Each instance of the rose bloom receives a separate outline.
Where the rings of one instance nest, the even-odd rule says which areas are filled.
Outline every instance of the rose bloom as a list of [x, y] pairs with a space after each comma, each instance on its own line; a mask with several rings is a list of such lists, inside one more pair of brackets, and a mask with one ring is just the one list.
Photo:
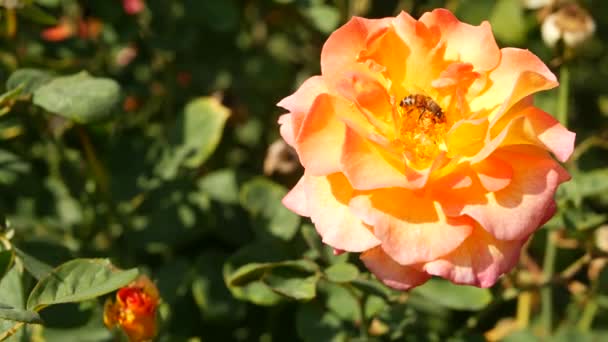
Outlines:
[[513, 48], [498, 48], [488, 22], [473, 26], [460, 22], [449, 10], [437, 9], [416, 20], [406, 13], [393, 17], [374, 20], [355, 17], [332, 34], [324, 44], [321, 55], [321, 75], [307, 79], [296, 92], [279, 103], [288, 112], [279, 118], [281, 136], [296, 150], [306, 172], [283, 200], [286, 206], [300, 215], [310, 217], [323, 241], [338, 251], [361, 252], [361, 260], [384, 283], [396, 289], [406, 289], [422, 284], [432, 276], [443, 277], [455, 283], [489, 287], [516, 264], [522, 246], [536, 229], [553, 216], [557, 207], [553, 198], [558, 185], [571, 177], [548, 152], [564, 163], [573, 151], [575, 134], [565, 129], [552, 116], [533, 105], [532, 93], [558, 86], [555, 75], [530, 51]]
[[156, 310], [159, 303], [159, 295], [158, 290], [147, 276], [141, 276], [136, 280], [127, 286], [118, 290], [116, 294], [116, 301], [109, 299], [106, 301], [104, 311], [104, 323], [109, 330], [118, 325], [126, 334], [131, 342], [139, 342], [151, 340], [156, 334], [157, 327], [156, 316]]

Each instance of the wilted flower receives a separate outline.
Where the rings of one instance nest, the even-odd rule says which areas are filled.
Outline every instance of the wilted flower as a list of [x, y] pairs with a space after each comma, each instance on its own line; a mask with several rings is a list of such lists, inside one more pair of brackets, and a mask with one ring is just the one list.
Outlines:
[[296, 153], [292, 147], [287, 145], [284, 141], [279, 139], [274, 142], [268, 147], [263, 167], [265, 175], [270, 175], [276, 172], [283, 174], [288, 174], [294, 172], [299, 166]]
[[105, 302], [104, 319], [104, 323], [109, 330], [118, 325], [127, 335], [131, 342], [138, 342], [151, 340], [156, 334], [157, 327], [156, 318], [156, 310], [159, 303], [159, 295], [158, 290], [147, 276], [140, 276], [138, 279], [129, 285], [118, 290], [116, 294], [116, 301], [109, 299]]
[[574, 47], [580, 44], [589, 38], [595, 32], [595, 22], [588, 12], [576, 4], [572, 3], [565, 6], [553, 13], [547, 16], [542, 23], [541, 30], [542, 37], [545, 43], [550, 46], [555, 46], [560, 39], [563, 39], [565, 45], [569, 47]]
[[556, 78], [538, 58], [527, 50], [512, 48], [499, 49], [487, 21], [476, 27], [461, 22], [446, 10], [440, 9], [423, 15], [418, 21], [404, 12], [396, 17], [373, 20], [355, 17], [328, 37], [321, 54], [321, 75], [306, 80], [296, 92], [278, 103], [290, 113], [280, 116], [281, 134], [287, 143], [294, 147], [305, 170], [304, 175], [282, 202], [293, 211], [311, 218], [324, 242], [338, 250], [361, 253], [361, 259], [374, 274], [386, 284], [398, 289], [406, 289], [422, 284], [434, 274], [458, 283], [488, 287], [516, 264], [521, 247], [534, 231], [554, 214], [556, 207], [553, 197], [558, 185], [569, 179], [569, 174], [549, 155], [549, 150], [561, 161], [566, 161], [572, 152], [575, 135], [564, 128], [549, 114], [533, 106], [532, 93], [558, 86]]

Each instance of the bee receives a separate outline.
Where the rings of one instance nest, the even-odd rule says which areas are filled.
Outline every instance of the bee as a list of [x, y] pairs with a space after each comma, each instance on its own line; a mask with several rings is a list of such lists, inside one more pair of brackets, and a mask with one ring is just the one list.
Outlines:
[[400, 105], [409, 114], [412, 110], [417, 109], [419, 112], [418, 122], [419, 121], [424, 118], [424, 119], [429, 118], [429, 115], [424, 115], [429, 113], [432, 118], [434, 122], [445, 122], [445, 115], [440, 107], [433, 99], [428, 96], [423, 95], [419, 94], [412, 94], [407, 96], [401, 100]]

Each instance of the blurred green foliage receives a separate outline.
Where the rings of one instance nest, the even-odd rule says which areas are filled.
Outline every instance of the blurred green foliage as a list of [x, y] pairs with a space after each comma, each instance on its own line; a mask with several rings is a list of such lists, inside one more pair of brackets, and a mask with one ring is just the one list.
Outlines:
[[[540, 23], [543, 9], [527, 9], [518, 0], [386, 0], [146, 0], [143, 12], [127, 15], [120, 0], [8, 0], [0, 1], [0, 78], [6, 85], [0, 99], [0, 214], [7, 219], [0, 232], [0, 333], [21, 322], [30, 323], [9, 339], [17, 341], [107, 341], [124, 338], [104, 330], [101, 299], [94, 299], [131, 281], [137, 271], [118, 271], [107, 260], [78, 258], [108, 258], [121, 269], [137, 267], [156, 281], [161, 293], [159, 341], [385, 341], [401, 340], [462, 341], [476, 340], [535, 341], [552, 335], [555, 341], [608, 339], [608, 278], [606, 234], [599, 233], [608, 229], [608, 88], [608, 2], [591, 0], [580, 1], [596, 19], [596, 34], [565, 61], [541, 40]], [[319, 52], [328, 35], [352, 16], [385, 17], [406, 10], [416, 17], [435, 7], [449, 7], [461, 20], [474, 24], [489, 20], [500, 44], [531, 49], [558, 73], [566, 64], [570, 72], [564, 120], [577, 135], [578, 147], [568, 165], [574, 179], [559, 190], [559, 213], [530, 242], [518, 267], [490, 290], [456, 286], [437, 279], [406, 294], [387, 289], [365, 271], [356, 255], [336, 255], [320, 242], [312, 225], [283, 207], [279, 201], [301, 172], [262, 174], [267, 147], [278, 138], [276, 102], [294, 91], [305, 78], [319, 73]], [[559, 89], [536, 96], [537, 105], [552, 113], [560, 110]], [[546, 240], [555, 243], [555, 258], [549, 258]], [[76, 271], [81, 282], [67, 282]]]

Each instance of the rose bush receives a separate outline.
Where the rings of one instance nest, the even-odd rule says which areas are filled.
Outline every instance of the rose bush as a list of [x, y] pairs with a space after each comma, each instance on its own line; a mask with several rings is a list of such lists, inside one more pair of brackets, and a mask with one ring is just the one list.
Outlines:
[[553, 198], [558, 185], [568, 180], [569, 175], [550, 154], [564, 163], [573, 151], [575, 134], [564, 128], [552, 116], [533, 105], [533, 93], [558, 86], [556, 78], [540, 59], [527, 50], [498, 47], [488, 22], [473, 26], [461, 22], [447, 10], [440, 9], [425, 14], [417, 21], [405, 12], [395, 17], [373, 20], [355, 17], [328, 37], [321, 54], [321, 75], [307, 79], [296, 92], [278, 104], [289, 112], [279, 118], [281, 136], [296, 150], [306, 172], [282, 202], [299, 215], [310, 217], [323, 241], [339, 251], [360, 252], [362, 261], [385, 284], [398, 289], [406, 289], [422, 284], [432, 276], [440, 276], [455, 283], [489, 287], [516, 264], [522, 246], [534, 231], [554, 214], [556, 206]]

